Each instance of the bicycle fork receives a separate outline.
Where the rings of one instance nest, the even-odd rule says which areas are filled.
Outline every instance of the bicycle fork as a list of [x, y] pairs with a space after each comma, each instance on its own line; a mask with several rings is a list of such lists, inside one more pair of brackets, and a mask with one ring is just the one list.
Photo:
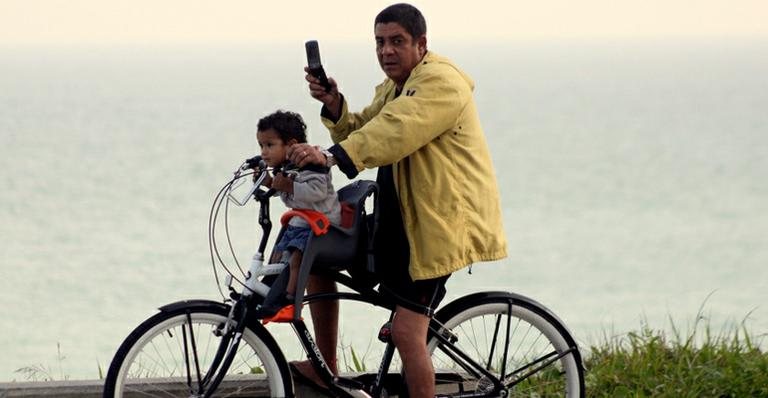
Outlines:
[[[247, 313], [247, 305], [244, 300], [238, 300], [232, 306], [228, 319], [214, 333], [221, 337], [221, 341], [208, 369], [203, 377], [201, 372], [198, 353], [195, 341], [194, 330], [190, 313], [187, 313], [188, 326], [182, 329], [184, 336], [184, 348], [187, 373], [187, 385], [192, 395], [208, 398], [216, 391], [233, 361], [243, 335]], [[195, 370], [196, 383], [193, 383], [193, 365]], [[189, 334], [189, 343], [187, 343], [187, 334]]]

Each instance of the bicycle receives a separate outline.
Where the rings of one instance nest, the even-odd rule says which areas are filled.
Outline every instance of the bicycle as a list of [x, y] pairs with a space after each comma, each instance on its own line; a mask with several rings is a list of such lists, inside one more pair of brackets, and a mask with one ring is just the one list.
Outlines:
[[[214, 200], [209, 218], [209, 242], [215, 277], [219, 283], [219, 266], [227, 273], [224, 282], [230, 295], [221, 302], [206, 300], [184, 300], [160, 307], [159, 312], [142, 323], [124, 340], [112, 360], [105, 382], [104, 397], [160, 396], [165, 397], [294, 397], [293, 377], [283, 353], [273, 337], [263, 324], [263, 305], [284, 286], [288, 270], [285, 263], [264, 264], [264, 254], [272, 227], [269, 203], [275, 191], [259, 186], [269, 172], [256, 156], [247, 160], [234, 172], [234, 176], [219, 192]], [[584, 397], [584, 372], [578, 346], [565, 326], [554, 313], [534, 300], [511, 292], [490, 291], [475, 293], [456, 299], [440, 308], [429, 322], [428, 343], [436, 373], [436, 391], [439, 396], [469, 397], [552, 396]], [[401, 372], [390, 368], [395, 352], [386, 323], [377, 336], [386, 345], [377, 372], [347, 377], [335, 377], [330, 371], [300, 314], [302, 305], [324, 300], [358, 301], [393, 313], [395, 305], [376, 289], [375, 270], [369, 260], [378, 217], [376, 203], [378, 188], [374, 181], [359, 180], [339, 189], [339, 199], [350, 212], [342, 225], [330, 225], [321, 217], [313, 219], [309, 213], [288, 211], [281, 221], [294, 216], [309, 218], [316, 230], [311, 234], [301, 265], [294, 303], [287, 307], [288, 319], [315, 370], [334, 395], [383, 397], [407, 394]], [[259, 205], [258, 221], [262, 232], [257, 251], [246, 273], [238, 263], [243, 279], [223, 261], [216, 239], [216, 226], [223, 205], [226, 220], [230, 203], [243, 207], [252, 197]], [[309, 295], [303, 294], [310, 272], [322, 272], [353, 291]], [[254, 184], [240, 200], [234, 192], [255, 173]], [[234, 254], [228, 228], [226, 234], [230, 252]]]

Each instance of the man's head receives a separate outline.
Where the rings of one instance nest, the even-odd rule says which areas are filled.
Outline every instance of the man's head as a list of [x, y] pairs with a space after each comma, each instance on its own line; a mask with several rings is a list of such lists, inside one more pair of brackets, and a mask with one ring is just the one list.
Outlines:
[[411, 71], [421, 60], [426, 52], [426, 22], [420, 11], [411, 5], [403, 3], [399, 3], [386, 8], [377, 15], [374, 26], [377, 56], [381, 67], [385, 74], [394, 81], [401, 88], [409, 76]]

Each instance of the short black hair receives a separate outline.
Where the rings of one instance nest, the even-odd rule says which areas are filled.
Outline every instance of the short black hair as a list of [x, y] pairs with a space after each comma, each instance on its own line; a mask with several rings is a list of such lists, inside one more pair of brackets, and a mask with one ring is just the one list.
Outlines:
[[415, 7], [406, 3], [399, 3], [387, 7], [376, 16], [374, 25], [381, 23], [397, 23], [403, 27], [415, 40], [426, 34], [426, 22], [424, 17], [420, 11]]
[[262, 118], [258, 122], [257, 129], [258, 133], [270, 129], [277, 131], [283, 141], [287, 142], [292, 139], [296, 139], [300, 143], [307, 143], [306, 126], [302, 117], [297, 113], [279, 110]]

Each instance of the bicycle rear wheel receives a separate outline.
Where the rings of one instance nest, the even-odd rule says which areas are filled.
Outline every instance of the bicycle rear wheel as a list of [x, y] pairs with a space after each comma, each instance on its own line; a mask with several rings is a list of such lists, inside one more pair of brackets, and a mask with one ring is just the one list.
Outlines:
[[105, 383], [104, 397], [246, 397], [284, 397], [293, 395], [290, 372], [281, 351], [272, 337], [261, 325], [257, 324], [245, 329], [233, 360], [216, 392], [207, 392], [206, 377], [222, 340], [220, 330], [227, 318], [229, 307], [213, 302], [191, 302], [171, 306], [145, 321], [129, 335], [118, 350], [111, 364]]
[[[584, 397], [584, 380], [580, 354], [574, 340], [565, 327], [549, 310], [534, 301], [515, 294], [503, 292], [488, 292], [467, 296], [450, 303], [436, 314], [435, 320], [451, 333], [441, 333], [453, 342], [455, 346], [472, 360], [462, 359], [434, 337], [428, 343], [436, 375], [436, 390], [438, 395], [465, 394], [470, 393], [476, 396], [553, 396]], [[494, 380], [501, 380], [501, 386], [494, 385]]]

